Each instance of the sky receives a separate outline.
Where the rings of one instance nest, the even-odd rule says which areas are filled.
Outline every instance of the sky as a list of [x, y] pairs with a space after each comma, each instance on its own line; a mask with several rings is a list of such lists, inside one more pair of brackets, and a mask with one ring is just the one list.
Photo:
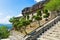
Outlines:
[[41, 0], [0, 0], [0, 24], [10, 24], [9, 19], [14, 16], [17, 17], [18, 16], [22, 16], [21, 12], [25, 7], [29, 7], [40, 1], [43, 1]]

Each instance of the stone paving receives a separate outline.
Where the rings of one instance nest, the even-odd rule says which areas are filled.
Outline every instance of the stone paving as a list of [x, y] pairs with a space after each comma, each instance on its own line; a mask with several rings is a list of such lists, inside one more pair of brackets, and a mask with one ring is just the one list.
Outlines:
[[60, 40], [60, 22], [58, 22], [58, 23], [48, 30], [44, 33], [42, 34], [43, 35], [38, 38], [36, 39], [39, 40]]
[[24, 36], [19, 33], [15, 31], [12, 31], [12, 33], [10, 37], [8, 38], [11, 40], [24, 40], [23, 36], [24, 38]]

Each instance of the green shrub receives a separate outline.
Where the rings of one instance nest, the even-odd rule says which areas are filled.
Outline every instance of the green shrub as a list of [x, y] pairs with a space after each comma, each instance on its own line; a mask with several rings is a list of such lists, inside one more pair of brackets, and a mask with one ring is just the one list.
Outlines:
[[6, 38], [8, 38], [9, 34], [9, 32], [7, 28], [8, 27], [2, 26], [0, 28], [0, 37], [1, 39]]

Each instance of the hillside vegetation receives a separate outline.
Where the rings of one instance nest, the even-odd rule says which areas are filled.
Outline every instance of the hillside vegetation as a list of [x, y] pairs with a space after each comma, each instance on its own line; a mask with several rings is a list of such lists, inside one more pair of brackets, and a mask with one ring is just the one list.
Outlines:
[[[10, 20], [9, 21], [12, 23], [13, 27], [15, 30], [20, 31], [22, 33], [22, 31], [24, 31], [26, 34], [28, 33], [26, 32], [26, 27], [27, 27], [27, 25], [30, 25], [30, 28], [32, 28], [31, 24], [33, 22], [33, 19], [35, 19], [35, 22], [37, 22], [40, 28], [42, 26], [40, 25], [41, 23], [39, 22], [44, 19], [43, 18], [45, 18], [45, 21], [48, 21], [50, 18], [52, 18], [52, 17], [49, 18], [50, 14], [48, 11], [56, 11], [60, 9], [60, 0], [50, 0], [47, 4], [46, 3], [44, 9], [43, 10], [37, 10], [36, 14], [37, 13], [37, 15], [33, 16], [31, 20], [29, 19], [30, 17], [29, 17], [29, 13], [26, 15], [27, 17], [26, 19], [24, 16], [20, 17], [20, 18], [16, 18], [16, 17], [10, 18]], [[42, 22], [43, 24], [44, 22]], [[43, 11], [41, 12], [41, 11]], [[43, 14], [45, 14], [43, 15]], [[42, 16], [44, 16], [42, 17]], [[43, 12], [43, 13], [42, 13]], [[48, 18], [49, 18], [49, 19]], [[26, 20], [27, 19], [27, 20]], [[23, 30], [22, 30], [23, 29]]]
[[46, 3], [44, 8], [52, 11], [57, 10], [59, 10], [60, 8], [60, 0], [50, 0], [47, 4]]

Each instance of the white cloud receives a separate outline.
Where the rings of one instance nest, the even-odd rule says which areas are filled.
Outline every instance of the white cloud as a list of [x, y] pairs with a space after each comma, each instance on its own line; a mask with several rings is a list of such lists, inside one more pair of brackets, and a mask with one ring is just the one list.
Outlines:
[[[8, 15], [6, 16], [2, 13], [0, 13], [0, 24], [10, 24], [9, 19], [13, 17], [13, 16]], [[16, 17], [22, 16], [21, 12], [19, 15], [15, 16]]]
[[3, 18], [0, 18], [0, 23], [5, 24], [10, 24], [9, 20], [11, 17], [12, 16], [7, 16]]
[[17, 17], [22, 16], [21, 12], [20, 14], [15, 17]]
[[43, 1], [44, 0], [33, 0], [37, 2]]

